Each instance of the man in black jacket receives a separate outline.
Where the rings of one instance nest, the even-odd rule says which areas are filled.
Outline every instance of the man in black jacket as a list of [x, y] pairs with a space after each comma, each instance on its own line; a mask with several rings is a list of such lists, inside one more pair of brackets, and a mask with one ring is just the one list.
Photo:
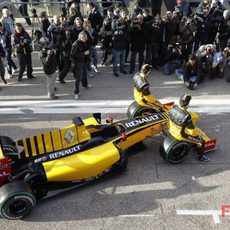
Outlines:
[[62, 40], [63, 42], [65, 38], [65, 34], [64, 29], [61, 24], [60, 17], [56, 15], [54, 15], [53, 18], [53, 23], [49, 26], [48, 31], [48, 35], [52, 44], [56, 50], [56, 53], [55, 51], [58, 66], [58, 70], [60, 71], [63, 69], [62, 56], [61, 58], [62, 50]]
[[230, 39], [230, 12], [229, 10], [225, 10], [223, 13], [223, 18], [220, 24], [219, 30], [219, 34], [220, 48], [222, 52], [226, 46], [227, 48], [229, 37]]
[[21, 81], [25, 70], [27, 67], [27, 75], [28, 79], [36, 78], [32, 75], [33, 70], [32, 65], [32, 59], [31, 55], [32, 51], [31, 43], [31, 39], [30, 35], [26, 32], [20, 23], [16, 23], [15, 26], [14, 40], [14, 44], [16, 48], [16, 52], [18, 57], [20, 69], [19, 70], [18, 81]]
[[84, 89], [88, 89], [92, 87], [92, 86], [88, 84], [87, 77], [87, 65], [89, 57], [90, 52], [90, 48], [87, 42], [87, 37], [86, 33], [82, 31], [79, 35], [79, 36], [78, 40], [74, 42], [72, 48], [70, 56], [71, 56], [73, 67], [73, 72], [75, 79], [75, 87], [74, 92], [76, 101], [79, 97], [79, 88], [80, 82], [81, 80], [83, 90]]
[[48, 16], [46, 12], [47, 11], [43, 11], [42, 13], [41, 11], [40, 18], [41, 18], [40, 29], [42, 33], [43, 38], [44, 37], [48, 37], [48, 36], [47, 32], [50, 25], [51, 25], [49, 21]]
[[146, 36], [148, 36], [147, 31], [147, 27], [145, 23], [143, 21], [143, 17], [142, 15], [138, 15], [133, 21], [131, 27], [130, 34], [131, 50], [130, 69], [129, 73], [131, 74], [133, 73], [135, 69], [135, 66], [136, 56], [138, 52], [139, 58], [139, 70], [140, 70], [143, 64], [144, 60], [144, 56], [145, 44]]
[[52, 46], [50, 44], [49, 46], [44, 48], [44, 49], [41, 53], [40, 59], [43, 65], [43, 68], [44, 72], [47, 76], [47, 89], [48, 95], [50, 99], [55, 99], [59, 98], [55, 95], [55, 85], [56, 75], [57, 63], [55, 54]]
[[124, 68], [126, 54], [126, 50], [127, 44], [129, 41], [129, 36], [128, 25], [126, 19], [126, 12], [122, 10], [120, 13], [120, 17], [118, 19], [114, 19], [112, 25], [113, 36], [112, 41], [114, 51], [113, 52], [113, 73], [115, 77], [119, 77], [118, 70], [118, 62], [120, 62], [120, 72], [124, 74], [128, 74], [127, 73]]

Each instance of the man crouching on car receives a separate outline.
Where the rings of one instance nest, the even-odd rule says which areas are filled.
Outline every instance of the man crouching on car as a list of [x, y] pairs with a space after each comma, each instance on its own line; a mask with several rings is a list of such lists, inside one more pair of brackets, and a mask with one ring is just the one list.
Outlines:
[[205, 142], [201, 136], [200, 137], [200, 132], [199, 128], [196, 127], [196, 121], [197, 121], [199, 117], [196, 113], [192, 112], [188, 112], [187, 109], [189, 105], [189, 103], [192, 97], [188, 94], [184, 94], [180, 99], [178, 107], [177, 105], [173, 105], [170, 110], [169, 112], [170, 120], [169, 132], [171, 136], [178, 140], [183, 140], [192, 143], [196, 144], [197, 148], [196, 152], [197, 154], [197, 160], [203, 161], [207, 162], [211, 160], [204, 155], [205, 146]]
[[142, 66], [140, 72], [136, 73], [133, 78], [134, 88], [134, 96], [135, 100], [139, 105], [144, 106], [150, 107], [155, 110], [157, 111], [161, 111], [164, 110], [164, 105], [159, 102], [151, 93], [149, 89], [149, 84], [147, 80], [151, 72], [151, 66], [148, 64], [146, 64]]

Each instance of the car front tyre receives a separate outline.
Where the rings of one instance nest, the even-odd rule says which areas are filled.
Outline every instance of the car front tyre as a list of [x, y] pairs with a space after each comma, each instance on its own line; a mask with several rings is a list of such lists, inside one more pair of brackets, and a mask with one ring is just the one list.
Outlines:
[[160, 152], [161, 157], [167, 162], [172, 164], [176, 164], [180, 163], [185, 160], [191, 148], [191, 147], [188, 142], [174, 140], [169, 137], [167, 137], [160, 146], [159, 150]]

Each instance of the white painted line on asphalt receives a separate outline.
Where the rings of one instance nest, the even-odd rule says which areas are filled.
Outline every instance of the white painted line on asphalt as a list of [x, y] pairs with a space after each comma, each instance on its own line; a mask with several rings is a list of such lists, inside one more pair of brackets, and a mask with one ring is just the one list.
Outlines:
[[192, 175], [192, 180], [195, 181], [197, 179], [193, 176]]
[[108, 195], [112, 195], [117, 194], [115, 195], [123, 194], [127, 194], [137, 192], [155, 191], [158, 191], [163, 189], [174, 190], [177, 188], [172, 182], [163, 182], [161, 183], [153, 183], [141, 185], [130, 185], [124, 186], [108, 187], [102, 190], [103, 193]]
[[155, 215], [147, 214], [141, 214], [143, 215], [139, 214], [141, 215], [135, 214], [137, 215], [119, 215], [119, 217], [126, 218], [131, 218], [144, 217], [152, 217]]
[[[127, 107], [134, 101], [132, 100], [77, 100], [79, 101], [73, 100], [35, 100], [0, 100], [0, 108], [3, 107], [50, 107], [48, 108], [55, 107], [103, 107], [101, 108], [107, 107], [105, 108], [112, 107]], [[226, 107], [230, 107], [230, 99], [214, 99], [210, 100], [204, 99], [193, 99], [191, 102], [190, 106], [192, 107], [196, 107], [202, 111], [203, 110], [207, 109], [211, 106], [218, 108], [222, 106]], [[174, 98], [170, 99], [165, 99], [159, 100], [163, 103], [167, 103], [173, 101], [177, 104], [178, 102], [179, 101]]]
[[[103, 113], [108, 114], [112, 113], [119, 114], [126, 114], [127, 112], [127, 108], [113, 108], [109, 107], [109, 108], [94, 107], [90, 108], [57, 108], [35, 108], [25, 107], [23, 108], [0, 108], [0, 114], [78, 114], [99, 113]], [[226, 108], [220, 107], [222, 108], [208, 108], [202, 109], [196, 108], [192, 108], [189, 110], [199, 113], [217, 114], [224, 113], [230, 113], [230, 108]]]
[[[120, 114], [126, 114], [127, 112], [127, 107], [115, 108], [117, 107], [111, 108], [113, 107], [94, 107], [88, 108], [90, 107], [68, 108], [63, 107], [53, 108], [42, 108], [37, 107], [33, 108], [27, 107], [23, 107], [25, 108], [0, 108], [0, 114], [78, 114], [99, 113], [103, 113], [107, 114], [111, 113]], [[217, 114], [224, 113], [230, 113], [230, 106], [229, 108], [219, 107], [213, 107], [201, 109], [191, 107], [190, 110], [199, 113]]]
[[127, 112], [127, 108], [54, 108], [50, 109], [46, 108], [19, 108], [21, 109], [15, 108], [11, 108], [7, 109], [3, 108], [5, 109], [0, 109], [0, 114], [12, 114], [10, 115], [17, 114], [86, 114], [91, 113], [89, 114], [96, 113], [102, 113], [107, 114], [111, 113], [116, 114], [126, 114]]
[[[221, 221], [220, 222], [220, 217], [218, 217], [222, 215], [222, 211], [220, 210], [177, 210], [177, 215], [188, 216], [212, 216], [213, 218], [213, 220], [215, 224], [219, 224]], [[230, 213], [225, 213], [225, 215], [230, 215]]]

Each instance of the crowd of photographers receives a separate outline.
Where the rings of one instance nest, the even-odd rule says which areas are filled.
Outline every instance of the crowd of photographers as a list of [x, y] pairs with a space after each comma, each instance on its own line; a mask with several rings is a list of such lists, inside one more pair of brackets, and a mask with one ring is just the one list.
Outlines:
[[[189, 89], [193, 89], [205, 79], [212, 79], [216, 77], [223, 78], [225, 67], [228, 63], [230, 53], [228, 41], [230, 37], [230, 11], [225, 8], [219, 0], [202, 0], [198, 7], [194, 11], [185, 5], [189, 2], [185, 0], [179, 0], [174, 12], [168, 11], [163, 15], [156, 13], [153, 17], [148, 8], [139, 6], [130, 14], [120, 1], [112, 5], [106, 10], [106, 14], [104, 18], [96, 5], [92, 2], [87, 3], [87, 15], [83, 17], [80, 11], [79, 1], [71, 1], [61, 17], [55, 15], [51, 22], [46, 12], [42, 12], [40, 16], [40, 29], [35, 32], [34, 42], [20, 23], [14, 23], [7, 9], [3, 9], [0, 27], [0, 74], [4, 83], [7, 83], [4, 77], [4, 69], [3, 60], [6, 55], [9, 76], [18, 69], [11, 58], [12, 52], [17, 54], [19, 62], [18, 81], [22, 80], [23, 73], [27, 67], [27, 75], [29, 79], [34, 78], [31, 58], [32, 48], [41, 50], [41, 60], [45, 74], [48, 76], [47, 90], [51, 99], [56, 99], [55, 90], [55, 81], [57, 77], [61, 84], [65, 84], [65, 77], [71, 70], [76, 80], [74, 89], [75, 99], [79, 99], [79, 88], [80, 84], [84, 90], [93, 87], [88, 82], [88, 77], [92, 77], [98, 72], [98, 63], [97, 44], [101, 45], [102, 54], [101, 65], [113, 65], [113, 76], [118, 77], [122, 74], [132, 74], [140, 69], [144, 63], [149, 64], [156, 69], [162, 68], [163, 74], [168, 75], [175, 73], [185, 84]], [[135, 64], [138, 55], [138, 65]], [[56, 74], [56, 68], [58, 72], [58, 78]], [[129, 62], [129, 69], [126, 69]]]

